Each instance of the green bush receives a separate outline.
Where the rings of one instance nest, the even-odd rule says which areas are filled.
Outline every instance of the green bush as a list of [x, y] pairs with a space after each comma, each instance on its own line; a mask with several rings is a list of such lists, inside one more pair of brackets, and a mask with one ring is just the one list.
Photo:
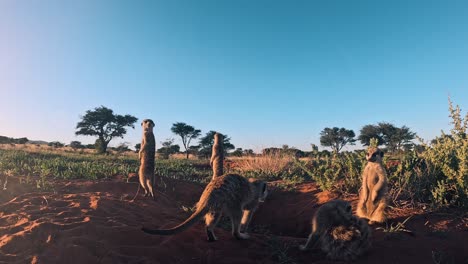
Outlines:
[[468, 126], [468, 112], [463, 119], [461, 115], [461, 110], [458, 105], [454, 108], [449, 98], [449, 108], [451, 120], [453, 127], [448, 135], [443, 134], [439, 137], [429, 146], [425, 150], [422, 155], [433, 169], [432, 170], [434, 181], [431, 190], [432, 201], [437, 206], [443, 206], [452, 205], [464, 207], [468, 207], [468, 140], [467, 136]]

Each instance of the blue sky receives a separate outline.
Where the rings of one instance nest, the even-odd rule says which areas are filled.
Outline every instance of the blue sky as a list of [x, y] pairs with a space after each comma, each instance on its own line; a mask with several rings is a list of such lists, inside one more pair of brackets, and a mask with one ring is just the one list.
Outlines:
[[103, 105], [120, 114], [132, 114], [140, 119], [135, 129], [130, 129], [124, 139], [115, 139], [112, 143], [130, 142], [131, 147], [140, 141], [141, 133], [139, 122], [146, 117], [156, 122], [155, 132], [157, 143], [171, 137], [179, 141], [169, 130], [174, 122], [185, 122], [205, 132], [215, 130], [229, 135], [236, 147], [259, 149], [283, 144], [309, 150], [311, 143], [319, 145], [319, 134], [323, 128], [336, 126], [354, 130], [358, 134], [362, 126], [383, 121], [408, 126], [419, 135], [428, 140], [449, 129], [447, 95], [465, 111], [468, 100], [468, 1], [243, 1], [45, 1], [2, 0], [0, 4], [0, 135], [69, 143], [72, 139], [92, 144], [95, 138], [74, 136], [76, 124], [85, 111]]

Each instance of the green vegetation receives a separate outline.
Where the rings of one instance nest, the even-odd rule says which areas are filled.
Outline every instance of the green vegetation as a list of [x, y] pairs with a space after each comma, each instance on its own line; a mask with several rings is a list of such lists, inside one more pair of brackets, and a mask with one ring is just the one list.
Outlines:
[[77, 124], [75, 135], [97, 136], [95, 146], [98, 153], [106, 153], [109, 142], [116, 137], [122, 137], [127, 133], [126, 127], [134, 128], [134, 124], [137, 120], [136, 117], [129, 115], [118, 115], [114, 114], [112, 109], [102, 106], [94, 109], [86, 111], [86, 113]]
[[354, 131], [336, 127], [330, 128], [327, 127], [322, 130], [320, 134], [321, 135], [320, 140], [321, 145], [324, 146], [331, 147], [334, 152], [337, 153], [347, 144], [354, 145], [355, 139], [354, 140], [355, 135]]
[[[139, 163], [136, 156], [132, 157], [109, 155], [105, 156], [89, 154], [61, 153], [62, 154], [43, 152], [37, 153], [20, 150], [0, 150], [0, 175], [6, 175], [30, 177], [35, 177], [40, 178], [43, 183], [48, 179], [88, 179], [93, 180], [110, 178], [118, 175], [122, 175], [126, 177], [131, 173], [136, 173], [138, 169]], [[196, 182], [205, 182], [211, 178], [211, 170], [207, 161], [168, 160], [156, 160], [156, 174], [166, 178], [178, 179]]]
[[[391, 143], [387, 142], [391, 137], [384, 133], [368, 140], [370, 145], [387, 144], [383, 164], [387, 171], [390, 189], [389, 194], [392, 201], [405, 200], [412, 203], [421, 202], [428, 203], [435, 207], [468, 207], [468, 114], [462, 117], [459, 106], [454, 107], [449, 99], [449, 114], [453, 126], [448, 135], [444, 133], [429, 143], [422, 142], [420, 147], [409, 149], [401, 148], [408, 143], [399, 136]], [[315, 181], [321, 190], [340, 192], [344, 194], [357, 194], [361, 184], [361, 175], [366, 163], [364, 150], [337, 152], [320, 151], [312, 146], [313, 151], [307, 154], [286, 145], [281, 148], [265, 148], [263, 155], [253, 155], [229, 158], [225, 164], [225, 171], [239, 173], [247, 177], [253, 177], [269, 181], [282, 180], [279, 185], [292, 191], [297, 184], [307, 181]], [[38, 152], [6, 148], [0, 151], [0, 175], [12, 175], [24, 177], [27, 182], [37, 183], [38, 188], [46, 189], [48, 179], [104, 179], [120, 175], [125, 177], [132, 173], [136, 173], [139, 165], [136, 154], [130, 152], [111, 154], [106, 156], [65, 151], [58, 152], [58, 148], [51, 152], [42, 151]], [[156, 162], [156, 174], [162, 177], [202, 183], [208, 182], [212, 173], [208, 160], [170, 159], [158, 158]], [[173, 128], [184, 127], [182, 135], [186, 136], [184, 147], [189, 146], [189, 140], [199, 136], [199, 131], [191, 127], [185, 131], [187, 125], [183, 123], [176, 123]], [[163, 158], [168, 158], [175, 150], [172, 139], [163, 144]], [[380, 124], [379, 127], [392, 130], [391, 126]], [[399, 131], [414, 135], [403, 127]], [[76, 142], [76, 146], [82, 145]]]
[[191, 140], [194, 139], [198, 138], [201, 134], [201, 130], [197, 129], [196, 129], [192, 126], [182, 122], [176, 122], [178, 123], [174, 123], [170, 130], [175, 134], [181, 137], [182, 143], [186, 152], [186, 159], [190, 158], [189, 157], [189, 153], [190, 145]]

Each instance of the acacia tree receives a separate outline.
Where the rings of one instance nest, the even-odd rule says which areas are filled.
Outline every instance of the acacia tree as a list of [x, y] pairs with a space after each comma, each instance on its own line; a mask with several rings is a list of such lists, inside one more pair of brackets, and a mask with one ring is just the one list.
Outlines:
[[88, 110], [85, 115], [81, 117], [82, 120], [76, 126], [77, 131], [75, 133], [76, 135], [97, 136], [95, 147], [98, 153], [106, 153], [108, 145], [111, 140], [116, 137], [122, 137], [127, 133], [126, 127], [134, 128], [134, 124], [137, 120], [136, 117], [129, 115], [115, 115], [112, 110], [103, 106], [95, 108], [94, 110]]
[[370, 144], [371, 139], [374, 138], [377, 140], [377, 146], [379, 146], [385, 144], [381, 130], [378, 125], [366, 125], [362, 127], [360, 131], [360, 135], [358, 136], [358, 140], [365, 146], [369, 146]]
[[168, 159], [171, 154], [174, 154], [179, 152], [180, 150], [180, 146], [178, 145], [174, 145], [174, 139], [170, 138], [162, 142], [161, 143], [162, 147], [157, 150], [157, 153], [159, 153], [161, 158], [164, 159]]
[[347, 144], [353, 145], [356, 140], [354, 139], [355, 135], [354, 130], [348, 130], [344, 128], [332, 127], [334, 128], [324, 128], [320, 134], [320, 142], [322, 146], [331, 147], [334, 152], [337, 153]]
[[[208, 131], [205, 136], [200, 139], [199, 144], [199, 150], [198, 152], [200, 156], [206, 157], [210, 157], [211, 155], [212, 149], [214, 142], [214, 135], [218, 132], [214, 131]], [[218, 133], [222, 135], [223, 141], [223, 146], [224, 154], [226, 155], [229, 150], [231, 150], [236, 149], [234, 145], [230, 143], [230, 138], [226, 135], [220, 133]]]
[[175, 134], [180, 136], [184, 147], [186, 152], [186, 159], [190, 158], [189, 157], [189, 153], [188, 148], [189, 150], [191, 140], [196, 138], [200, 136], [201, 134], [201, 130], [197, 129], [194, 128], [194, 127], [182, 122], [176, 122], [178, 123], [174, 123], [171, 129], [171, 131]]
[[410, 130], [407, 126], [397, 127], [390, 123], [385, 122], [381, 122], [376, 125], [366, 125], [360, 130], [360, 134], [358, 138], [364, 146], [369, 146], [371, 138], [376, 138], [378, 141], [378, 145], [386, 145], [389, 151], [393, 152], [397, 150], [400, 150], [411, 145], [411, 141], [415, 138], [416, 134]]

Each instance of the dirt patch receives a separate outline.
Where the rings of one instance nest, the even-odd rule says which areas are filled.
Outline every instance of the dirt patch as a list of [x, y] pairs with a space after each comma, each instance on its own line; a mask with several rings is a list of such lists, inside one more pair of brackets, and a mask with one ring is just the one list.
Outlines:
[[[310, 219], [319, 206], [329, 200], [337, 198], [337, 194], [322, 192], [312, 183], [300, 184], [293, 192], [274, 187], [268, 200], [259, 209], [252, 222], [252, 240], [238, 241], [231, 237], [229, 228], [222, 227], [215, 229], [219, 241], [212, 243], [206, 241], [204, 227], [202, 221], [185, 232], [172, 236], [151, 236], [140, 231], [141, 227], [171, 227], [183, 221], [190, 213], [186, 208], [192, 207], [198, 199], [204, 186], [197, 184], [165, 179], [165, 189], [159, 189], [157, 201], [143, 197], [142, 193], [132, 202], [138, 188], [138, 183], [118, 181], [93, 181], [79, 180], [54, 182], [53, 190], [41, 192], [34, 187], [20, 182], [17, 177], [8, 180], [7, 190], [0, 190], [0, 263], [193, 263], [338, 263], [327, 261], [319, 251], [300, 252], [297, 246], [305, 241], [310, 229]], [[386, 224], [373, 226], [373, 246], [367, 254], [354, 263], [468, 263], [468, 226], [467, 213], [459, 210], [451, 210], [436, 212], [426, 212], [422, 209], [389, 209], [389, 225], [401, 222], [411, 216], [404, 227], [413, 233], [385, 233]], [[347, 197], [355, 209], [357, 196]]]

